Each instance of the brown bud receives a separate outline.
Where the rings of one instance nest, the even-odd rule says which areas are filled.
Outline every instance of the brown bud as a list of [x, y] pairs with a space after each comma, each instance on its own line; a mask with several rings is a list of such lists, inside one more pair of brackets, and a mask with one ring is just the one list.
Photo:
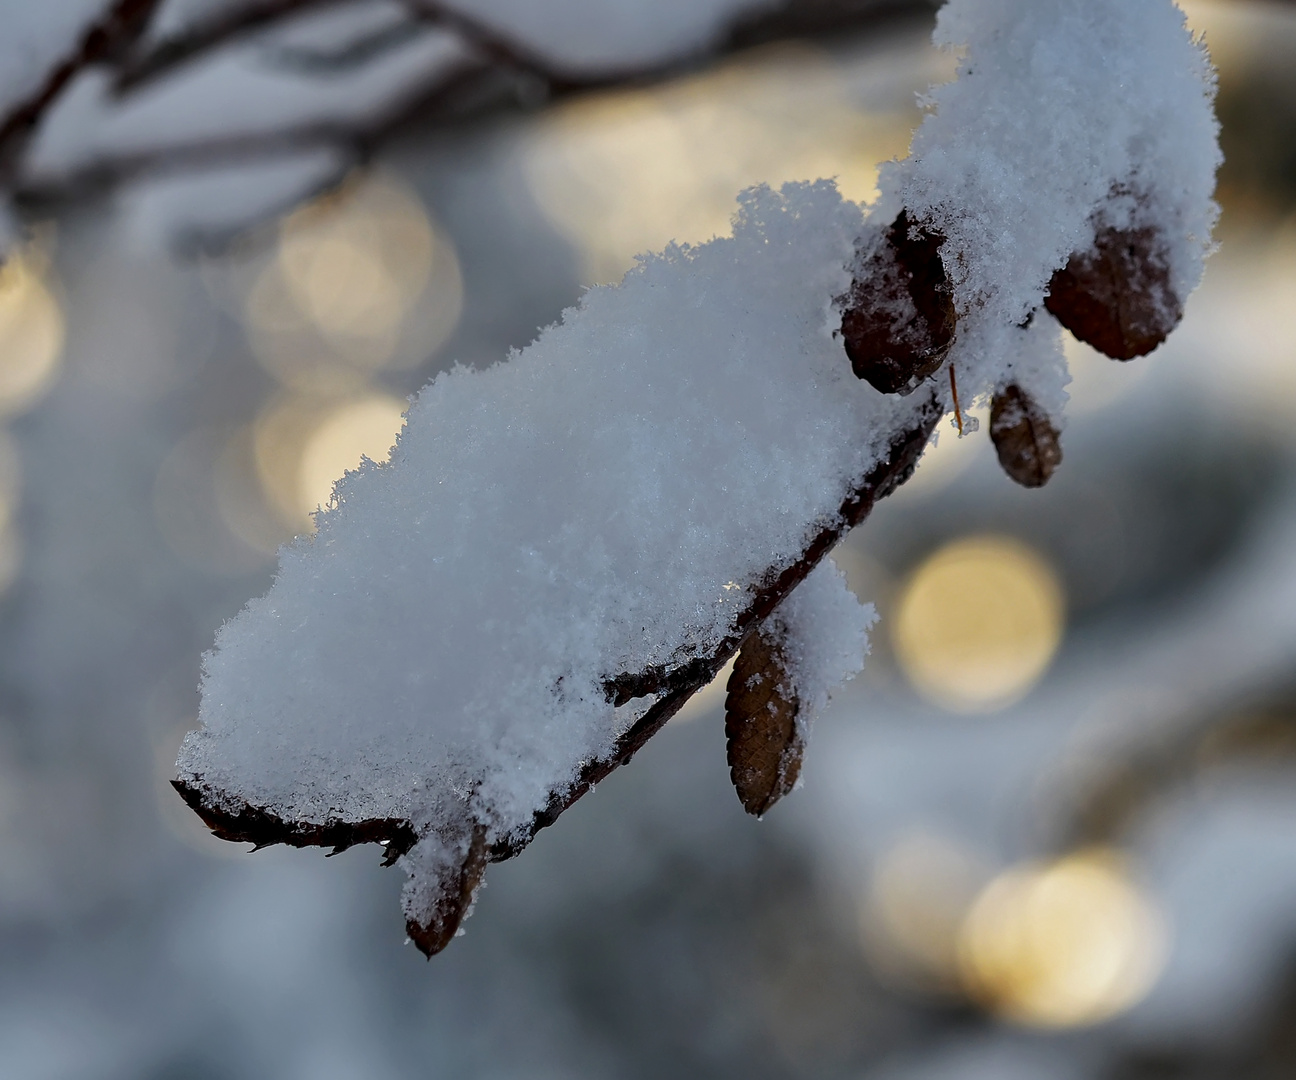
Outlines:
[[489, 855], [485, 830], [481, 825], [475, 825], [467, 847], [466, 854], [461, 864], [449, 867], [449, 872], [442, 881], [438, 896], [428, 911], [418, 917], [410, 916], [406, 922], [406, 932], [415, 945], [429, 958], [444, 949], [454, 937], [459, 926], [470, 910], [483, 878]]
[[1048, 481], [1062, 460], [1059, 433], [1044, 410], [1018, 385], [1009, 385], [995, 393], [992, 400], [990, 432], [1001, 466], [1011, 479], [1028, 488], [1041, 487]]
[[906, 211], [902, 211], [876, 250], [862, 261], [846, 300], [841, 329], [846, 351], [856, 375], [883, 393], [909, 393], [939, 368], [953, 343], [956, 318], [950, 287], [939, 253], [944, 237], [920, 226], [912, 234]]
[[1113, 359], [1128, 360], [1154, 350], [1182, 319], [1182, 305], [1170, 283], [1167, 248], [1155, 229], [1146, 227], [1124, 231], [1109, 227], [1100, 230], [1090, 251], [1072, 254], [1066, 266], [1053, 274], [1044, 306], [1075, 336]]
[[801, 766], [804, 742], [796, 721], [800, 706], [787, 678], [786, 659], [781, 646], [759, 629], [747, 637], [738, 655], [727, 686], [726, 713], [727, 756], [733, 784], [746, 812], [760, 817], [795, 785]]

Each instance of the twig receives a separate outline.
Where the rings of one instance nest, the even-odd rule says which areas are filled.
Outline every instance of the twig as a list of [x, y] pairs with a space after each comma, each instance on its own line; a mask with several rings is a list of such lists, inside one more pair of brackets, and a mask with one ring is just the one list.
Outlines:
[[[867, 516], [877, 500], [891, 493], [911, 475], [943, 411], [933, 395], [921, 408], [914, 424], [893, 437], [887, 456], [848, 493], [835, 517], [811, 539], [798, 559], [785, 567], [770, 567], [736, 621], [734, 631], [711, 651], [673, 668], [622, 674], [608, 679], [604, 688], [610, 701], [623, 704], [634, 697], [652, 695], [658, 698], [645, 715], [619, 738], [612, 753], [585, 766], [574, 783], [553, 792], [546, 807], [537, 812], [524, 834], [497, 843], [490, 851], [490, 861], [502, 861], [520, 853], [540, 830], [552, 824], [580, 798], [619, 767], [628, 763], [697, 690], [710, 683], [747, 638], [850, 530]], [[172, 782], [181, 795], [218, 837], [263, 846], [280, 843], [298, 847], [327, 845], [337, 851], [364, 842], [387, 842], [387, 865], [410, 848], [417, 838], [411, 823], [397, 819], [376, 819], [354, 822], [332, 819], [322, 822], [288, 821], [263, 808], [241, 802], [234, 804], [200, 780]]]
[[160, 0], [117, 0], [83, 35], [78, 46], [52, 69], [39, 89], [29, 98], [12, 109], [0, 124], [0, 179], [8, 177], [16, 170], [22, 149], [29, 135], [46, 111], [58, 97], [76, 73], [93, 64], [108, 59], [131, 45], [146, 28]]
[[182, 33], [163, 40], [141, 54], [131, 58], [121, 65], [114, 87], [118, 94], [124, 94], [173, 71], [184, 64], [217, 48], [272, 25], [310, 10], [336, 6], [346, 0], [255, 0], [245, 6], [221, 12], [214, 17], [198, 22]]
[[959, 399], [954, 365], [951, 361], [949, 365], [949, 378], [951, 389], [954, 410], [958, 433], [961, 438], [964, 433], [964, 428]]
[[[37, 203], [79, 198], [146, 175], [181, 172], [296, 151], [305, 146], [333, 146], [350, 161], [368, 156], [379, 144], [414, 123], [433, 126], [511, 108], [533, 108], [536, 102], [617, 86], [652, 84], [697, 68], [718, 57], [771, 41], [812, 33], [874, 32], [932, 11], [928, 0], [879, 0], [873, 3], [791, 1], [770, 14], [741, 23], [707, 53], [673, 57], [654, 65], [590, 72], [568, 71], [504, 35], [433, 0], [405, 0], [411, 13], [454, 31], [477, 55], [416, 85], [400, 105], [368, 122], [353, 124], [311, 124], [267, 134], [161, 146], [155, 150], [123, 155], [106, 155], [59, 176], [23, 177], [16, 163], [9, 186], [20, 200]], [[225, 44], [291, 17], [340, 0], [261, 0], [122, 61], [116, 87], [124, 96]], [[31, 117], [32, 124], [51, 103], [62, 83]]]

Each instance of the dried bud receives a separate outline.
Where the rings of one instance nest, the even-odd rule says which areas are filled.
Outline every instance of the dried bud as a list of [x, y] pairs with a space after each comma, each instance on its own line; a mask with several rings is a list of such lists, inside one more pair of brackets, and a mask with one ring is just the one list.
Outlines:
[[760, 817], [794, 787], [801, 767], [804, 742], [796, 720], [800, 708], [787, 676], [785, 655], [780, 645], [766, 637], [762, 627], [747, 638], [739, 653], [727, 686], [726, 713], [727, 756], [733, 783], [746, 812]]
[[945, 238], [920, 226], [912, 234], [906, 211], [902, 211], [877, 249], [862, 262], [847, 298], [841, 328], [846, 351], [856, 375], [883, 393], [909, 393], [939, 368], [953, 343], [956, 317], [949, 284], [939, 252]]
[[1077, 337], [1113, 359], [1128, 360], [1154, 350], [1182, 319], [1182, 305], [1170, 283], [1167, 248], [1153, 228], [1119, 230], [1109, 227], [1099, 231], [1091, 251], [1073, 254], [1065, 267], [1053, 274], [1045, 301], [1046, 308]]
[[1059, 434], [1046, 413], [1030, 396], [1017, 385], [1009, 385], [995, 393], [992, 400], [990, 432], [1001, 466], [1010, 478], [1021, 485], [1030, 488], [1041, 487], [1048, 481], [1062, 460]]
[[489, 855], [484, 828], [477, 824], [458, 846], [439, 843], [430, 837], [431, 849], [427, 854], [420, 850], [429, 840], [421, 841], [405, 858], [417, 859], [436, 866], [438, 880], [431, 896], [405, 895], [406, 931], [412, 941], [429, 958], [444, 949], [454, 937], [461, 923], [470, 911], [483, 878]]

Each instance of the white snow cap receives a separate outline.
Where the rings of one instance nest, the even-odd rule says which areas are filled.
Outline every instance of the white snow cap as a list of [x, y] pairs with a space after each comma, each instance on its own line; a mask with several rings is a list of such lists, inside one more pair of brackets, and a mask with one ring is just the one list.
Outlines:
[[[965, 397], [990, 393], [1002, 375], [1003, 357], [1023, 352], [1018, 328], [1039, 308], [1051, 276], [1074, 253], [1089, 249], [1098, 226], [1153, 227], [1167, 244], [1171, 286], [1182, 302], [1199, 283], [1219, 209], [1212, 198], [1220, 155], [1213, 106], [1215, 75], [1204, 46], [1190, 35], [1183, 12], [1170, 0], [951, 0], [940, 11], [933, 40], [962, 54], [956, 81], [934, 89], [927, 100], [929, 113], [913, 138], [910, 158], [882, 166], [878, 212], [888, 222], [901, 208], [947, 237], [941, 256], [952, 283], [960, 321], [953, 359]], [[1064, 379], [1036, 376], [1045, 407], [1056, 416], [1062, 403]], [[1052, 355], [1019, 361], [1027, 368], [1058, 367]], [[1057, 349], [1039, 335], [1045, 355]]]
[[201, 731], [190, 737], [180, 761], [185, 774], [293, 820], [400, 818], [429, 822], [449, 792], [472, 793], [473, 811], [499, 838], [524, 827], [553, 791], [573, 781], [583, 763], [607, 753], [635, 714], [607, 703], [604, 680], [708, 654], [733, 630], [735, 616], [770, 567], [792, 564], [898, 432], [914, 425], [923, 402], [882, 396], [854, 377], [831, 328], [831, 302], [849, 284], [846, 268], [863, 216], [827, 182], [745, 192], [733, 237], [644, 259], [620, 286], [595, 289], [527, 349], [485, 372], [460, 369], [439, 376], [416, 400], [389, 465], [367, 465], [341, 483], [316, 535], [284, 548], [275, 587], [222, 629], [205, 668]]
[[[405, 819], [424, 837], [449, 809], [483, 823], [493, 843], [523, 834], [537, 812], [645, 712], [644, 699], [616, 709], [605, 696], [606, 679], [708, 655], [735, 630], [735, 615], [770, 569], [792, 565], [900, 433], [917, 428], [928, 392], [885, 397], [854, 376], [835, 332], [864, 215], [827, 181], [744, 192], [731, 237], [644, 258], [619, 286], [594, 289], [527, 348], [488, 370], [443, 373], [416, 398], [389, 465], [367, 464], [340, 483], [315, 535], [284, 548], [275, 586], [221, 630], [203, 673], [202, 728], [184, 743], [180, 774], [232, 812], [244, 801], [294, 823]], [[889, 223], [901, 207], [939, 229], [961, 319], [954, 358], [970, 398], [1016, 376], [1059, 406], [1065, 374], [1054, 322], [1042, 313], [1024, 330], [1054, 271], [1093, 240], [1096, 219], [1151, 221], [1167, 238], [1180, 297], [1196, 283], [1216, 212], [1210, 196], [1217, 161], [1210, 66], [1171, 0], [954, 0], [941, 12], [937, 40], [966, 49], [958, 81], [936, 90], [910, 159], [885, 167], [875, 221]], [[783, 603], [797, 686], [816, 708], [832, 684], [859, 668], [871, 613], [846, 596], [834, 569], [822, 568]], [[431, 840], [425, 857], [404, 862], [414, 876], [445, 861]], [[414, 881], [409, 902], [436, 893]]]
[[805, 734], [816, 716], [826, 707], [831, 692], [860, 673], [869, 650], [868, 633], [878, 618], [873, 604], [862, 604], [847, 585], [845, 576], [830, 559], [824, 559], [770, 617], [775, 638], [781, 642], [789, 681], [799, 706], [797, 719]]

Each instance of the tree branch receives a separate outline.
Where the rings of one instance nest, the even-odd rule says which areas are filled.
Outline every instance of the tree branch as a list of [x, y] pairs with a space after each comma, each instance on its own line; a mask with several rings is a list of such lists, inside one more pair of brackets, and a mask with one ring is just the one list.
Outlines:
[[[17, 161], [9, 184], [19, 200], [38, 203], [80, 198], [148, 175], [184, 172], [319, 147], [335, 147], [350, 164], [362, 160], [398, 132], [419, 123], [425, 129], [509, 109], [526, 109], [581, 93], [621, 86], [643, 86], [664, 81], [756, 45], [803, 36], [836, 36], [845, 33], [875, 33], [929, 15], [935, 9], [929, 0], [792, 0], [772, 12], [741, 21], [710, 50], [645, 65], [596, 71], [572, 71], [501, 33], [434, 0], [404, 0], [413, 14], [454, 32], [476, 54], [415, 84], [397, 106], [362, 124], [313, 123], [274, 132], [159, 146], [156, 150], [101, 157], [58, 177], [24, 177]], [[340, 0], [261, 0], [160, 43], [141, 55], [122, 59], [116, 88], [124, 97], [226, 44], [311, 10], [335, 4]], [[61, 82], [29, 117], [33, 126], [62, 87]]]
[[[638, 696], [658, 697], [647, 713], [619, 738], [611, 755], [587, 764], [572, 785], [553, 791], [547, 805], [536, 813], [525, 834], [498, 842], [489, 852], [490, 862], [502, 861], [520, 853], [540, 830], [550, 825], [597, 784], [630, 760], [696, 692], [714, 679], [747, 638], [853, 527], [863, 521], [875, 504], [910, 477], [943, 411], [934, 394], [921, 408], [916, 423], [893, 437], [886, 457], [847, 493], [836, 517], [822, 526], [791, 565], [770, 567], [751, 592], [751, 599], [736, 620], [734, 631], [710, 652], [673, 667], [611, 676], [604, 685], [608, 700], [621, 705]], [[262, 846], [281, 843], [296, 847], [327, 846], [338, 852], [359, 843], [382, 842], [387, 846], [386, 866], [410, 849], [418, 837], [411, 822], [398, 819], [288, 821], [267, 809], [240, 802], [233, 805], [200, 778], [194, 782], [176, 780], [171, 783], [217, 837]]]
[[196, 23], [182, 33], [162, 40], [144, 52], [125, 61], [121, 66], [114, 85], [117, 92], [123, 95], [170, 73], [187, 63], [212, 52], [218, 48], [305, 12], [340, 5], [348, 0], [255, 0], [243, 7], [218, 12], [216, 16]]
[[0, 179], [13, 174], [28, 137], [46, 111], [58, 97], [76, 73], [91, 65], [111, 58], [130, 46], [146, 28], [160, 0], [117, 0], [83, 35], [79, 45], [49, 73], [40, 88], [30, 97], [13, 108], [0, 124]]

